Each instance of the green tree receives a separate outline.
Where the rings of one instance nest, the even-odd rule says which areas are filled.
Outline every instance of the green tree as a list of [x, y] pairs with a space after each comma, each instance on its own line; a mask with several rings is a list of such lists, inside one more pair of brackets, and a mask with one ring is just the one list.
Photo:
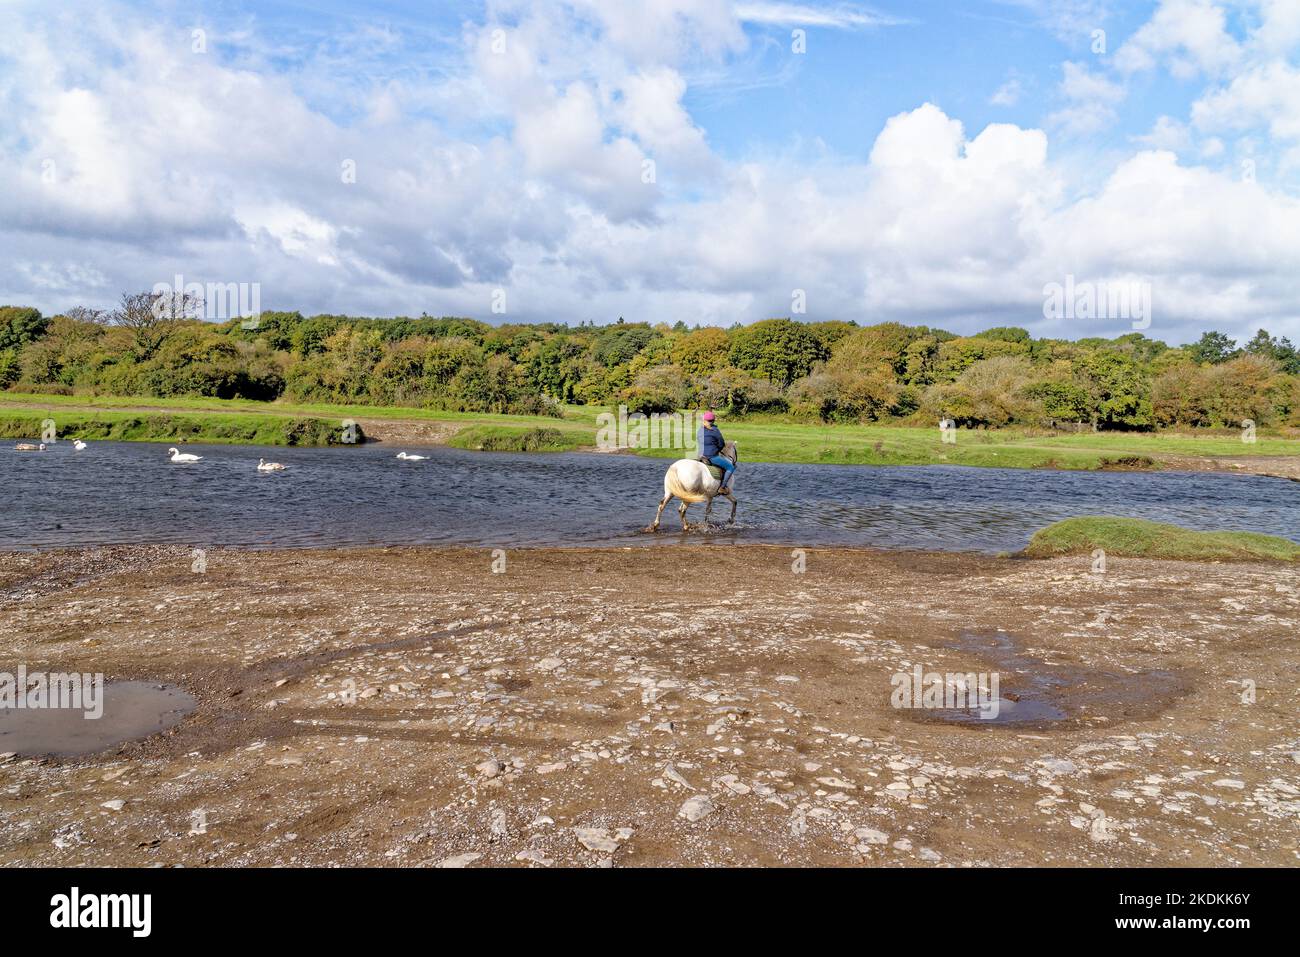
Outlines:
[[49, 326], [49, 319], [42, 316], [39, 310], [30, 307], [4, 306], [0, 308], [0, 350], [17, 349], [41, 337]]
[[761, 375], [783, 389], [796, 379], [809, 375], [815, 363], [827, 359], [828, 353], [821, 341], [804, 326], [787, 318], [764, 320], [738, 330], [733, 338], [728, 357], [731, 364], [744, 371]]
[[1236, 351], [1236, 342], [1224, 334], [1214, 331], [1208, 331], [1203, 334], [1197, 342], [1190, 347], [1189, 351], [1196, 362], [1216, 365], [1228, 361]]

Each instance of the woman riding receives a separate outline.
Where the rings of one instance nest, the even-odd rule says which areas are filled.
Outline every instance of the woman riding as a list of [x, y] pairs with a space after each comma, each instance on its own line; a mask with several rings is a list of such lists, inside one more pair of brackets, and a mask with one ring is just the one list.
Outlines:
[[735, 467], [732, 462], [721, 454], [725, 441], [716, 424], [716, 415], [710, 410], [703, 415], [704, 424], [698, 429], [697, 438], [699, 458], [724, 470], [719, 494], [729, 494], [729, 487]]

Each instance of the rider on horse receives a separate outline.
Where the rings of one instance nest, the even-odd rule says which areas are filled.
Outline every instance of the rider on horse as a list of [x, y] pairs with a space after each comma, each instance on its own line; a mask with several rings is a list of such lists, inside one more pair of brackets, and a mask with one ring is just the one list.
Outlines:
[[728, 494], [729, 486], [735, 466], [730, 460], [721, 454], [725, 441], [716, 424], [716, 415], [710, 410], [703, 415], [704, 424], [699, 429], [697, 435], [699, 460], [715, 466], [723, 470], [722, 482], [719, 494]]

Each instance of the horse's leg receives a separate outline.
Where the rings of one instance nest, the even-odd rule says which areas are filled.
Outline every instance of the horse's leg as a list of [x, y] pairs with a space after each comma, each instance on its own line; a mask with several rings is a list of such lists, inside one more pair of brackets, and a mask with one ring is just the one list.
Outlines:
[[649, 530], [656, 533], [660, 524], [662, 513], [672, 497], [671, 493], [666, 495], [659, 504], [655, 519]]
[[709, 518], [714, 499], [713, 497], [708, 497], [706, 507], [704, 514], [704, 525], [707, 527], [709, 523]]
[[683, 500], [679, 508], [679, 513], [681, 520], [682, 529], [684, 532], [690, 530], [686, 519], [686, 515], [689, 504], [687, 501]]
[[734, 524], [735, 517], [737, 509], [737, 500], [730, 494], [726, 495], [731, 501], [732, 505], [729, 520], [728, 519], [729, 524]]

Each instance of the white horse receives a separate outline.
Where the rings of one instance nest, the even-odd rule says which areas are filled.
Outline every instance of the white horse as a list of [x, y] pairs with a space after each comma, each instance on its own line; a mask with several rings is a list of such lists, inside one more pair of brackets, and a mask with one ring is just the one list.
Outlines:
[[[683, 459], [675, 462], [667, 470], [664, 480], [664, 496], [659, 505], [655, 520], [647, 530], [653, 532], [658, 531], [663, 511], [674, 496], [682, 501], [679, 510], [683, 531], [690, 530], [685, 515], [690, 504], [704, 501], [708, 502], [704, 515], [704, 523], [707, 524], [714, 498], [720, 494], [721, 480], [713, 477], [707, 465], [695, 459]], [[727, 442], [719, 453], [734, 465], [739, 461], [736, 442]], [[728, 521], [734, 523], [738, 503], [732, 494], [736, 475], [732, 472], [732, 488], [722, 495], [733, 503]]]

